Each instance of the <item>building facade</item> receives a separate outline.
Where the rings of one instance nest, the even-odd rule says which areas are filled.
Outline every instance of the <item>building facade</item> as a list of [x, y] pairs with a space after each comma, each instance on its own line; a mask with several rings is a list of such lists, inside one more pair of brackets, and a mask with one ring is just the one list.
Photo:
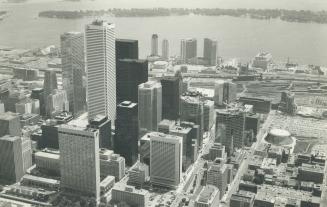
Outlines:
[[87, 85], [87, 98], [89, 118], [90, 120], [98, 114], [108, 116], [108, 118], [113, 124], [116, 114], [116, 68], [115, 45], [115, 25], [105, 21], [97, 20], [86, 26], [85, 30], [86, 50]]

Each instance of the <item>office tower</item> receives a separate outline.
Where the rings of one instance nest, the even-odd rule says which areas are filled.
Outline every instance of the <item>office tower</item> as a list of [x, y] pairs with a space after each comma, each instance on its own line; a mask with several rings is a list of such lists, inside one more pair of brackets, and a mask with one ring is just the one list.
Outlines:
[[189, 60], [196, 58], [197, 56], [197, 40], [194, 38], [192, 38], [187, 39], [182, 39], [181, 42], [181, 59], [183, 63], [187, 63], [191, 61]]
[[158, 56], [158, 36], [157, 34], [153, 34], [151, 40], [151, 56]]
[[228, 104], [236, 100], [237, 90], [237, 85], [235, 84], [230, 81], [219, 80], [215, 82], [215, 86], [214, 99], [216, 105], [222, 106], [226, 104]]
[[140, 158], [140, 162], [145, 164], [149, 166], [150, 168], [150, 135], [148, 134], [146, 134], [140, 138], [139, 143], [139, 150]]
[[0, 113], [0, 137], [6, 135], [16, 136], [20, 136], [21, 134], [21, 127], [19, 115], [11, 112], [6, 112], [4, 113]]
[[137, 189], [132, 186], [120, 184], [117, 184], [113, 187], [112, 192], [112, 201], [119, 206], [122, 206], [118, 204], [122, 202], [126, 204], [126, 206], [144, 207], [148, 206], [149, 200], [150, 195], [148, 191], [143, 189]]
[[43, 151], [39, 151], [34, 154], [36, 168], [44, 171], [50, 174], [55, 175], [60, 175], [60, 156], [59, 151], [57, 151], [58, 153]]
[[164, 60], [168, 60], [169, 58], [169, 43], [167, 39], [163, 39], [162, 44], [162, 57]]
[[22, 156], [22, 140], [20, 137], [16, 136], [5, 135], [5, 136], [0, 137], [0, 158], [1, 156], [0, 163], [0, 178], [2, 181], [13, 182], [17, 182], [21, 179], [24, 174], [24, 168]]
[[49, 97], [47, 96], [51, 94], [52, 94], [55, 89], [58, 89], [57, 80], [56, 72], [53, 70], [46, 70], [44, 73], [44, 82], [43, 86], [45, 98]]
[[57, 121], [55, 120], [47, 120], [42, 126], [41, 124], [42, 136], [38, 143], [39, 148], [48, 148], [59, 149], [59, 143], [58, 132], [58, 128]]
[[132, 166], [136, 162], [138, 158], [138, 138], [139, 134], [138, 115], [138, 108], [137, 104], [129, 101], [124, 101], [117, 106], [117, 118], [115, 122], [115, 128], [114, 149], [115, 153], [119, 154], [124, 157], [128, 166]]
[[205, 60], [206, 60], [208, 65], [213, 66], [217, 65], [218, 45], [218, 44], [216, 40], [212, 40], [208, 38], [205, 38], [204, 41], [204, 51], [203, 55]]
[[266, 52], [262, 52], [262, 53], [257, 54], [253, 60], [252, 65], [252, 67], [256, 68], [260, 68], [264, 70], [266, 70], [271, 62], [272, 62], [272, 56], [271, 54]]
[[179, 77], [175, 77], [167, 76], [161, 79], [162, 91], [162, 117], [163, 119], [176, 120], [179, 118], [180, 108], [180, 96], [181, 92], [180, 89], [180, 81]]
[[100, 168], [102, 177], [105, 177], [109, 175], [114, 176], [116, 181], [118, 181], [122, 179], [125, 175], [125, 159], [119, 155], [117, 154], [112, 154], [108, 156], [110, 157], [105, 157], [101, 156], [100, 159]]
[[204, 187], [196, 198], [195, 201], [195, 207], [212, 207], [219, 206], [220, 197], [219, 195], [220, 193], [218, 188], [214, 186], [210, 185], [208, 185]]
[[23, 171], [26, 172], [32, 165], [32, 152], [31, 139], [26, 137], [22, 137], [22, 155], [23, 167]]
[[118, 104], [122, 102], [123, 101], [131, 101], [135, 103], [139, 102], [138, 101], [138, 85], [139, 85], [148, 81], [148, 61], [146, 60], [132, 59], [119, 59], [117, 62], [117, 72], [116, 70], [117, 77], [116, 79], [117, 87], [116, 91], [117, 95], [117, 102]]
[[99, 137], [98, 130], [90, 128], [83, 128], [75, 126], [66, 125], [62, 125], [58, 128], [60, 159], [61, 183], [61, 188], [65, 190], [76, 192], [88, 195], [94, 196], [97, 201], [100, 195], [100, 172], [99, 149]]
[[226, 164], [214, 164], [209, 168], [207, 176], [207, 185], [212, 185], [218, 188], [220, 193], [220, 198], [222, 198], [226, 191], [227, 185], [227, 168]]
[[210, 131], [210, 130], [214, 124], [214, 101], [205, 100], [204, 103], [204, 131]]
[[278, 107], [279, 110], [290, 115], [295, 115], [297, 111], [297, 106], [294, 99], [294, 93], [286, 92], [282, 92], [281, 95], [281, 100]]
[[132, 185], [138, 187], [142, 187], [144, 183], [148, 181], [149, 179], [149, 166], [143, 163], [139, 162], [138, 163], [134, 165], [132, 169], [129, 170], [129, 178], [127, 183], [128, 185]]
[[55, 89], [51, 94], [47, 96], [46, 103], [46, 113], [47, 117], [53, 117], [60, 113], [64, 111], [69, 111], [69, 102], [67, 96], [67, 94], [65, 90], [59, 90]]
[[111, 149], [112, 147], [112, 143], [111, 126], [111, 122], [112, 121], [108, 120], [108, 117], [101, 115], [96, 115], [96, 116], [89, 120], [89, 127], [91, 128], [98, 129], [99, 133], [99, 147], [102, 148]]
[[[241, 110], [236, 109], [234, 110], [216, 110], [216, 128], [219, 135], [222, 136], [221, 142], [226, 148], [227, 151], [229, 156], [232, 152], [230, 150], [231, 147], [241, 148], [244, 146], [244, 142], [245, 120], [245, 113]], [[223, 125], [224, 130], [219, 130], [219, 125]]]
[[158, 126], [158, 124], [162, 119], [162, 87], [160, 83], [153, 81], [149, 81], [147, 82], [139, 85], [138, 90], [138, 102], [139, 124], [140, 128], [143, 132], [145, 130], [152, 131], [156, 131]]
[[[194, 92], [189, 92], [184, 94], [181, 98], [181, 121], [193, 122], [194, 123], [200, 126], [200, 134], [203, 134], [204, 128], [204, 101], [203, 103], [201, 94]], [[202, 138], [200, 135], [198, 142], [199, 146], [203, 145], [202, 144]]]
[[97, 20], [86, 26], [85, 32], [86, 40], [86, 57], [87, 79], [87, 94], [88, 112], [89, 120], [99, 114], [101, 115], [108, 116], [108, 118], [113, 124], [116, 114], [116, 70], [115, 59], [116, 61], [115, 52], [115, 25], [104, 21]]
[[30, 97], [33, 99], [35, 99], [39, 100], [40, 108], [40, 115], [45, 115], [45, 102], [44, 89], [42, 88], [34, 88], [36, 89], [32, 89], [32, 92]]
[[83, 85], [83, 75], [85, 72], [84, 49], [84, 35], [79, 32], [68, 32], [63, 34], [62, 34], [60, 38], [61, 42], [61, 48], [62, 70], [62, 76], [63, 88], [67, 93], [69, 104], [70, 111], [75, 115], [76, 115], [83, 111], [86, 103]]
[[182, 164], [183, 142], [182, 137], [171, 135], [169, 135], [157, 132], [150, 133], [150, 180], [153, 185], [164, 186], [164, 187], [175, 188], [178, 186], [181, 181], [182, 175]]
[[116, 60], [123, 59], [137, 59], [139, 58], [138, 53], [138, 40], [122, 39], [116, 39], [115, 43], [116, 49]]

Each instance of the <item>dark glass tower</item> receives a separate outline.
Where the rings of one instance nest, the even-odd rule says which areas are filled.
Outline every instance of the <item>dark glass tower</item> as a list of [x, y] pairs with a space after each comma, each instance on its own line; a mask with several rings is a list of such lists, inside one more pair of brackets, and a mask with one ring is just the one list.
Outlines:
[[138, 85], [142, 83], [144, 83], [148, 81], [148, 61], [146, 60], [128, 59], [121, 59], [117, 61], [117, 77], [116, 81], [117, 85], [116, 91], [117, 97], [117, 103], [120, 103], [127, 100], [136, 103], [138, 102]]
[[162, 117], [163, 119], [176, 120], [178, 119], [180, 112], [180, 78], [176, 77], [165, 77], [161, 80], [162, 90]]
[[112, 147], [111, 126], [111, 122], [108, 118], [108, 117], [100, 115], [98, 115], [96, 116], [90, 120], [89, 121], [89, 127], [100, 130], [99, 131], [99, 146], [100, 148], [104, 148], [111, 149]]
[[138, 40], [122, 39], [116, 39], [116, 45], [115, 43], [116, 49], [116, 60], [123, 59], [138, 59]]
[[117, 118], [115, 122], [115, 127], [114, 148], [114, 152], [124, 157], [128, 166], [132, 166], [137, 160], [138, 156], [138, 138], [139, 134], [138, 117], [138, 105], [129, 101], [124, 101], [117, 106]]

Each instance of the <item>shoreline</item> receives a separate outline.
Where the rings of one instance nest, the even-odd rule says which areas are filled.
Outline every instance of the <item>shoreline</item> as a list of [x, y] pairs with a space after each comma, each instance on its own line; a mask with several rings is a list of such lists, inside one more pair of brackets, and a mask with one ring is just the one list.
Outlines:
[[205, 9], [167, 8], [161, 8], [139, 9], [134, 8], [130, 9], [121, 9], [113, 8], [115, 9], [101, 10], [78, 10], [72, 11], [54, 10], [50, 10], [42, 11], [38, 13], [38, 17], [46, 18], [69, 19], [79, 19], [87, 17], [98, 16], [103, 16], [107, 15], [115, 17], [155, 17], [178, 16], [198, 15], [201, 16], [226, 16], [242, 18], [246, 18], [264, 20], [279, 19], [286, 22], [309, 23], [327, 24], [327, 11], [320, 11], [316, 12], [312, 11], [305, 11], [273, 9], [221, 9], [219, 8]]

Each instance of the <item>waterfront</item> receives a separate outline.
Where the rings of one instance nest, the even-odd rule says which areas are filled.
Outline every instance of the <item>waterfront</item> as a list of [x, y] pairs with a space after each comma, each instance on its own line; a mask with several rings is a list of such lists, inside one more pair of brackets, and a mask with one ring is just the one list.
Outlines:
[[[117, 37], [139, 39], [140, 57], [143, 58], [150, 53], [150, 38], [152, 33], [158, 33], [160, 39], [167, 38], [170, 42], [170, 55], [179, 55], [180, 51], [180, 39], [190, 37], [196, 37], [198, 40], [198, 56], [202, 55], [203, 38], [206, 37], [218, 39], [219, 43], [219, 55], [225, 58], [239, 57], [243, 62], [248, 61], [260, 51], [269, 51], [276, 60], [286, 61], [288, 56], [292, 61], [305, 64], [327, 65], [327, 25], [312, 23], [308, 24], [304, 23], [295, 23], [283, 22], [279, 20], [258, 20], [245, 18], [227, 17], [228, 16], [219, 17], [197, 16], [192, 15], [176, 17], [172, 16], [167, 17], [135, 18], [122, 18], [104, 17], [115, 24]], [[92, 18], [88, 18], [73, 20], [39, 18], [37, 12], [50, 9], [61, 10], [100, 9], [100, 5], [104, 5], [102, 9], [106, 9], [112, 7], [124, 7], [124, 1], [107, 3], [99, 2], [86, 2], [82, 3], [62, 2], [42, 3], [35, 0], [25, 4], [11, 4], [1, 3], [1, 10], [8, 10], [10, 15], [0, 22], [0, 45], [4, 45], [19, 48], [30, 48], [43, 47], [51, 44], [59, 45], [59, 35], [67, 31], [82, 31], [85, 24], [90, 22]], [[129, 4], [131, 8], [138, 4]], [[150, 2], [150, 0], [142, 0], [145, 2]], [[149, 3], [149, 7], [154, 6]], [[213, 2], [209, 0], [205, 2]]]

